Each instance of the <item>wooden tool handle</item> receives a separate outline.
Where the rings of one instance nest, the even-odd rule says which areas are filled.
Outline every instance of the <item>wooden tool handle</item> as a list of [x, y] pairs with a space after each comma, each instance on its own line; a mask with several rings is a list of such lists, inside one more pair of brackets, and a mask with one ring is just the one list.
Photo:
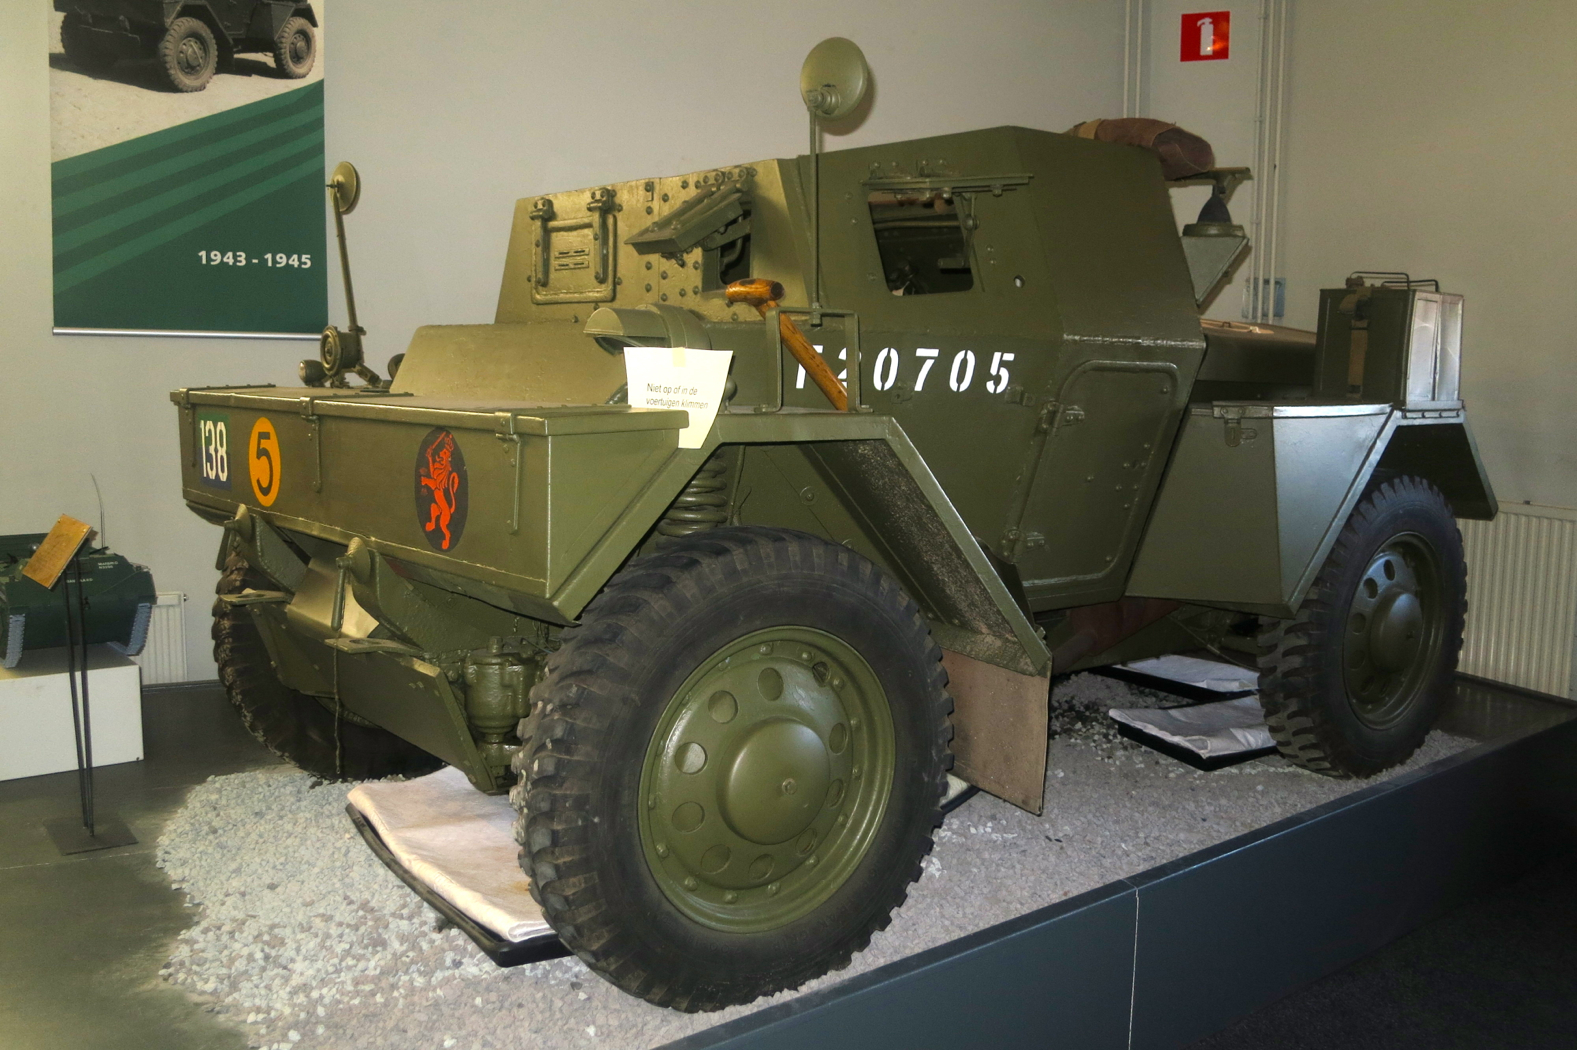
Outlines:
[[780, 283], [766, 279], [755, 278], [736, 281], [728, 285], [725, 290], [726, 299], [732, 303], [740, 303], [757, 307], [763, 313], [777, 304], [783, 296], [784, 290]]
[[[846, 389], [809, 342], [789, 315], [779, 313], [780, 337], [794, 357], [837, 411], [846, 411], [849, 405]], [[785, 291], [779, 283], [765, 279], [747, 279], [731, 283], [725, 290], [725, 297], [731, 302], [755, 306], [763, 316], [778, 304]]]

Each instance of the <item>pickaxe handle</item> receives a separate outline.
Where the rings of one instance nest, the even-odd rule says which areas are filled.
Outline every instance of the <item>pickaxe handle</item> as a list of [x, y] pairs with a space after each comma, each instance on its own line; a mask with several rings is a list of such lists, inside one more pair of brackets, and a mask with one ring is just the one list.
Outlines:
[[[845, 412], [849, 406], [846, 389], [823, 359], [806, 339], [791, 317], [786, 314], [779, 314], [780, 334], [783, 342], [797, 361], [837, 410]], [[724, 291], [729, 302], [755, 306], [762, 316], [777, 306], [784, 293], [783, 287], [777, 282], [764, 279], [747, 279], [731, 283]], [[855, 361], [851, 367], [859, 367]]]

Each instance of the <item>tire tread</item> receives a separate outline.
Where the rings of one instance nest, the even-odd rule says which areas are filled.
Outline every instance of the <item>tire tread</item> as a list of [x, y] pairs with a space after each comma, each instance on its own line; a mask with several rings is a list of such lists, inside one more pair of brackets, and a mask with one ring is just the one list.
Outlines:
[[[1401, 476], [1372, 485], [1353, 511], [1293, 620], [1272, 622], [1260, 635], [1259, 694], [1269, 730], [1281, 754], [1297, 766], [1332, 778], [1343, 779], [1372, 775], [1382, 768], [1358, 754], [1326, 706], [1318, 701], [1319, 691], [1332, 686], [1321, 663], [1334, 631], [1340, 632], [1337, 582], [1345, 566], [1368, 553], [1363, 539], [1375, 532], [1385, 505], [1411, 499], [1433, 503], [1437, 512], [1450, 522], [1452, 513], [1443, 495], [1431, 482], [1415, 476]], [[1449, 672], [1455, 668], [1462, 642], [1462, 607], [1451, 615], [1443, 656]], [[1400, 764], [1418, 749], [1428, 731], [1427, 725], [1404, 745], [1405, 751], [1385, 765]], [[1460, 538], [1452, 561], [1461, 566]]]
[[[830, 970], [840, 969], [890, 922], [892, 909], [902, 904], [932, 845], [951, 760], [951, 701], [939, 650], [917, 605], [893, 581], [858, 554], [815, 537], [781, 528], [733, 528], [714, 529], [631, 565], [616, 576], [583, 613], [581, 624], [567, 628], [531, 696], [537, 719], [532, 743], [514, 756], [514, 769], [527, 787], [516, 801], [515, 833], [521, 867], [532, 880], [532, 891], [563, 942], [595, 971], [620, 988], [657, 1005], [689, 1012], [715, 1010], [799, 985]], [[638, 942], [621, 930], [605, 905], [586, 825], [593, 787], [591, 775], [607, 750], [606, 737], [620, 703], [617, 673], [639, 663], [660, 644], [661, 629], [682, 610], [704, 602], [710, 587], [773, 571], [837, 573], [869, 584], [874, 573], [879, 582], [870, 588], [909, 628], [908, 643], [924, 651], [929, 675], [924, 690], [933, 706], [927, 721], [934, 726], [924, 761], [937, 771], [926, 830], [912, 844], [912, 855], [893, 861], [905, 876], [894, 893], [860, 926], [799, 968], [717, 986], [686, 973], [666, 973], [656, 980]]]
[[[395, 775], [415, 777], [441, 769], [444, 761], [379, 727], [340, 720], [336, 745], [333, 712], [316, 698], [293, 690], [279, 681], [262, 638], [248, 611], [215, 598], [211, 633], [220, 682], [247, 730], [274, 755], [326, 781], [369, 780]], [[269, 586], [239, 555], [228, 555], [215, 593], [222, 595], [239, 593], [249, 587], [261, 588]]]

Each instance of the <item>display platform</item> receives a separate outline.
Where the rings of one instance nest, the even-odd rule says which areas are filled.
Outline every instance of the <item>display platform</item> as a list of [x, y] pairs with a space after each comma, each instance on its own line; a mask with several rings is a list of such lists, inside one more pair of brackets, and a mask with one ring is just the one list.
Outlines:
[[1161, 1050], [1183, 1047], [1377, 949], [1470, 898], [1507, 883], [1577, 842], [1577, 707], [1566, 701], [1463, 677], [1441, 729], [1484, 742], [1447, 758], [1190, 855], [666, 1045], [666, 1050], [776, 1050], [947, 1046], [1123, 1048]]
[[[29, 650], [17, 668], [0, 668], [0, 781], [77, 769], [77, 758], [66, 648]], [[139, 665], [106, 645], [89, 646], [89, 691], [94, 765], [98, 767], [143, 759], [143, 748]]]

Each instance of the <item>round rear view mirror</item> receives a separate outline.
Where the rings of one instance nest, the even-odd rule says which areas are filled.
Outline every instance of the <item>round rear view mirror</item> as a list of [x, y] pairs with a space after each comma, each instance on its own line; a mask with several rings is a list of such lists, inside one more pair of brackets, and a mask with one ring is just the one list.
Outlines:
[[333, 203], [336, 210], [342, 215], [351, 213], [359, 201], [361, 187], [358, 170], [349, 161], [341, 161], [335, 168], [330, 178], [329, 187], [332, 191]]
[[869, 88], [870, 72], [861, 49], [849, 39], [833, 36], [817, 44], [807, 55], [801, 70], [800, 87], [803, 100], [812, 114], [820, 120], [837, 120], [848, 116], [859, 106]]

